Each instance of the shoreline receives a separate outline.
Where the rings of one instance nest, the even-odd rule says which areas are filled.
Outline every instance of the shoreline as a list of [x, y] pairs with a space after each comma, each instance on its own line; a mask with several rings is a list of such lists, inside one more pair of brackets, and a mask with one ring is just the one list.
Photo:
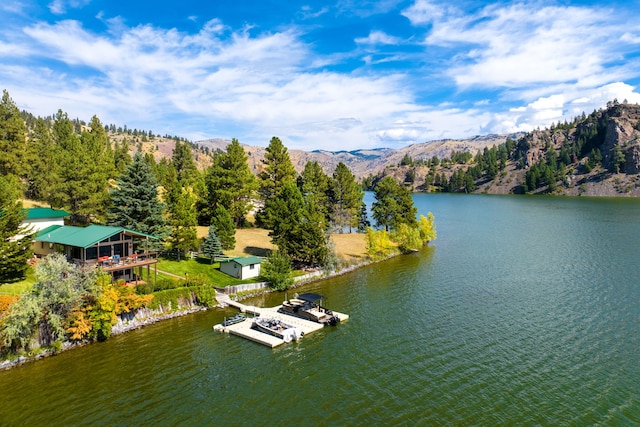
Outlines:
[[[120, 326], [120, 322], [113, 326], [111, 336], [119, 335], [142, 328], [146, 326], [166, 320], [184, 316], [197, 312], [215, 309], [225, 308], [227, 306], [218, 302], [215, 306], [208, 307], [202, 306], [193, 306], [163, 314], [153, 315], [140, 320], [135, 319]], [[15, 368], [30, 362], [34, 362], [45, 358], [54, 356], [63, 352], [95, 343], [95, 340], [82, 340], [84, 341], [74, 342], [67, 341], [63, 342], [60, 349], [44, 349], [37, 354], [32, 356], [19, 355], [14, 359], [5, 359], [0, 361], [0, 370], [3, 371]], [[294, 283], [289, 289], [298, 287], [315, 282], [340, 276], [364, 267], [384, 261], [403, 254], [400, 252], [395, 252], [381, 259], [373, 260], [369, 259], [329, 273], [321, 273], [312, 277], [307, 277]], [[250, 298], [256, 296], [277, 291], [270, 288], [265, 288], [258, 292], [245, 295], [239, 297], [238, 301]]]

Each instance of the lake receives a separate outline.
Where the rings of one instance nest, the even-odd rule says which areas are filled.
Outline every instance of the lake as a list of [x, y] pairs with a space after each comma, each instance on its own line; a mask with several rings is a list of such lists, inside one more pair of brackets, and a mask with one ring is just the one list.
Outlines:
[[[212, 326], [236, 312], [232, 309], [207, 311], [163, 322], [8, 371], [0, 372], [0, 425], [324, 425], [639, 425], [640, 419], [640, 199], [619, 199], [423, 194], [413, 196], [420, 213], [434, 212], [439, 239], [418, 253], [401, 256], [295, 290], [325, 294], [327, 306], [351, 316], [348, 322], [307, 335], [301, 341], [271, 349], [238, 337], [213, 332]], [[286, 295], [269, 294], [245, 302], [258, 305], [277, 305]]]

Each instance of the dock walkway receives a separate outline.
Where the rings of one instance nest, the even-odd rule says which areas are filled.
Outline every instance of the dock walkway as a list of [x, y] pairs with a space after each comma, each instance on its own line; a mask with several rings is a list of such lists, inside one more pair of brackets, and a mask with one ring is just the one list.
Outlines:
[[[247, 306], [229, 299], [225, 303], [238, 308], [244, 312], [253, 313], [257, 316], [267, 317], [277, 319], [290, 325], [299, 328], [305, 335], [324, 328], [324, 325], [319, 323], [310, 321], [278, 312], [281, 305], [269, 308], [260, 308], [253, 306]], [[239, 323], [225, 327], [220, 324], [214, 326], [214, 330], [240, 336], [267, 346], [273, 348], [285, 343], [285, 341], [277, 337], [255, 330], [251, 328], [253, 322], [250, 318]], [[345, 314], [334, 312], [334, 314], [340, 318], [341, 322], [346, 320], [350, 317]], [[218, 302], [221, 302], [219, 298]]]

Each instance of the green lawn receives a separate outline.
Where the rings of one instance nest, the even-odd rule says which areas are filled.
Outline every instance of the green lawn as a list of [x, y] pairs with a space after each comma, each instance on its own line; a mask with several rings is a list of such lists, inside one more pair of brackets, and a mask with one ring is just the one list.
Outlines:
[[35, 282], [35, 272], [33, 268], [29, 266], [25, 280], [18, 282], [4, 284], [0, 284], [0, 294], [4, 294], [15, 295], [21, 294], [30, 289]]
[[184, 278], [186, 272], [190, 277], [201, 276], [205, 277], [208, 282], [218, 287], [223, 287], [245, 283], [253, 283], [261, 280], [257, 278], [248, 279], [243, 281], [239, 280], [219, 271], [219, 263], [215, 262], [211, 265], [209, 259], [201, 258], [177, 261], [165, 259], [161, 258], [157, 265], [158, 270], [169, 272]]

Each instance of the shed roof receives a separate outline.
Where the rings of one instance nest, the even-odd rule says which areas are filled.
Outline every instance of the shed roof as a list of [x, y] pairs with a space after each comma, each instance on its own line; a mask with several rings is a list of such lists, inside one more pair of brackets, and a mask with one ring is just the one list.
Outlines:
[[70, 214], [63, 210], [59, 210], [48, 208], [26, 208], [27, 214], [26, 219], [29, 220], [41, 219], [50, 218], [62, 218], [70, 216]]
[[233, 258], [232, 261], [234, 261], [243, 266], [247, 266], [253, 264], [260, 264], [262, 261], [262, 259], [256, 256], [251, 256], [247, 257], [241, 257]]
[[87, 227], [65, 226], [58, 226], [57, 228], [49, 227], [39, 232], [34, 240], [38, 241], [54, 243], [77, 247], [88, 248], [123, 231], [127, 234], [137, 237], [146, 237], [154, 239], [158, 237], [138, 232], [122, 227], [94, 225], [90, 225]]

